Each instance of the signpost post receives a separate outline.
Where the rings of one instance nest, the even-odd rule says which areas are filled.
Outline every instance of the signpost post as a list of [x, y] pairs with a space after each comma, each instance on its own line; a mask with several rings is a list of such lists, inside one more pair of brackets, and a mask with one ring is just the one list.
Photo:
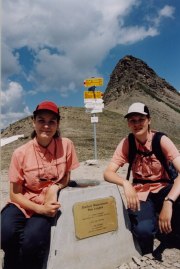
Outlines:
[[93, 114], [93, 117], [91, 117], [91, 122], [93, 125], [94, 146], [94, 157], [96, 161], [97, 159], [97, 148], [96, 129], [96, 123], [98, 122], [98, 118], [95, 113], [100, 113], [103, 111], [104, 105], [102, 97], [103, 97], [103, 93], [101, 91], [97, 91], [95, 90], [97, 86], [102, 86], [103, 84], [103, 78], [89, 78], [85, 80], [84, 81], [84, 86], [89, 88], [88, 91], [84, 91], [84, 102], [85, 104], [86, 112], [89, 113]]
[[[97, 146], [96, 131], [96, 122], [93, 122], [93, 127], [94, 141], [94, 157], [96, 161], [97, 159]], [[93, 118], [94, 117], [97, 115], [93, 114]]]

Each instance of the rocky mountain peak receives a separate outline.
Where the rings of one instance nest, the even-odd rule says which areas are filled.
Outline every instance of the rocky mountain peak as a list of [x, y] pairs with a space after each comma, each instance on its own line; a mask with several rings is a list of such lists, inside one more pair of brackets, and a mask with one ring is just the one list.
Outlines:
[[149, 97], [165, 103], [180, 112], [179, 108], [180, 98], [180, 93], [164, 79], [159, 77], [152, 68], [149, 67], [145, 62], [140, 59], [136, 58], [131, 55], [127, 55], [118, 62], [114, 69], [112, 73], [104, 95], [104, 100], [105, 106], [112, 106], [116, 105], [117, 109], [121, 101], [126, 102], [131, 97], [137, 97], [138, 101], [144, 96], [149, 96]]

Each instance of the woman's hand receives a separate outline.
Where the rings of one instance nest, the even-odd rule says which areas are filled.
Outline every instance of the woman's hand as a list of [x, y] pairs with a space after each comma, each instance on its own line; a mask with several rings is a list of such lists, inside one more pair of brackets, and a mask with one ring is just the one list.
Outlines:
[[104, 179], [109, 182], [116, 184], [123, 187], [127, 203], [127, 208], [128, 208], [134, 211], [139, 210], [140, 210], [140, 202], [137, 194], [136, 191], [132, 185], [129, 181], [124, 179], [116, 173], [119, 168], [120, 167], [116, 164], [112, 162], [111, 162], [106, 169], [104, 173]]
[[20, 185], [16, 183], [10, 183], [10, 195], [11, 201], [12, 201], [18, 204], [23, 208], [27, 210], [31, 210], [39, 214], [51, 217], [54, 217], [60, 207], [60, 203], [57, 202], [57, 199], [52, 201], [48, 201], [43, 204], [38, 204], [26, 198], [22, 193], [22, 185]]
[[171, 222], [173, 207], [172, 208], [172, 203], [168, 201], [165, 201], [163, 204], [163, 206], [159, 216], [159, 228], [161, 233], [163, 233], [163, 232], [167, 234], [171, 232], [172, 231]]
[[60, 203], [56, 202], [47, 202], [43, 205], [38, 205], [38, 210], [36, 212], [39, 214], [51, 217], [54, 217], [55, 216], [57, 212], [60, 207]]
[[137, 194], [136, 191], [130, 182], [126, 180], [124, 180], [123, 185], [125, 195], [127, 202], [127, 208], [131, 209], [133, 211], [140, 210], [140, 202]]

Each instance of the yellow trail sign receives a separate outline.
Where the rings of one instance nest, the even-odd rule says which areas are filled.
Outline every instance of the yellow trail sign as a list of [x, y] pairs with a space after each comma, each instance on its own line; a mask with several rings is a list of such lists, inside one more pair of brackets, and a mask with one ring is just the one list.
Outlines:
[[102, 86], [103, 84], [103, 78], [89, 78], [84, 80], [84, 85], [85, 87], [98, 86]]
[[103, 93], [100, 91], [84, 91], [84, 99], [102, 99]]

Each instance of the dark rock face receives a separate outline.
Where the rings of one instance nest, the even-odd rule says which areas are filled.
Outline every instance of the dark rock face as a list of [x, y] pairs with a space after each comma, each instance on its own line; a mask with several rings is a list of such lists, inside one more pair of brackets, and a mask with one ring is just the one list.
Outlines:
[[180, 93], [164, 79], [159, 77], [152, 68], [151, 68], [143, 61], [130, 55], [126, 56], [118, 62], [112, 73], [104, 95], [104, 100], [105, 106], [108, 106], [115, 101], [116, 105], [116, 108], [118, 108], [118, 99], [122, 99], [124, 103], [129, 97], [136, 96], [147, 96], [148, 97], [164, 103], [180, 113]]

